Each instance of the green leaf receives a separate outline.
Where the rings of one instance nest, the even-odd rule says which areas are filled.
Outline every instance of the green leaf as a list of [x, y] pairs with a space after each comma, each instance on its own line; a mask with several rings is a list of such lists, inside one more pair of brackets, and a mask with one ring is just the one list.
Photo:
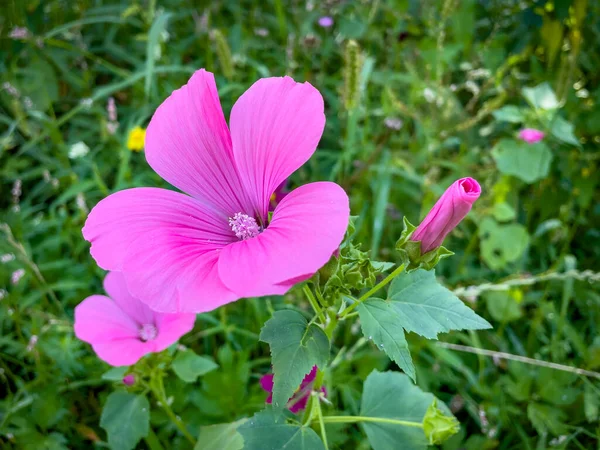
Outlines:
[[451, 330], [474, 330], [492, 328], [488, 322], [479, 316], [450, 291], [437, 282], [434, 271], [419, 270], [403, 274], [394, 279], [388, 293], [388, 297], [401, 319], [401, 325], [407, 331], [416, 333], [430, 339], [437, 339], [437, 335], [442, 332], [447, 332]]
[[541, 142], [530, 144], [512, 139], [501, 139], [492, 150], [492, 155], [500, 172], [507, 175], [512, 175], [529, 184], [544, 178], [548, 175], [551, 163], [553, 159], [553, 154], [545, 143]]
[[103, 408], [100, 422], [100, 426], [105, 429], [108, 435], [108, 443], [112, 450], [129, 450], [134, 448], [139, 440], [147, 436], [149, 431], [150, 406], [145, 396], [141, 395], [137, 395], [122, 391], [117, 391], [110, 394]]
[[536, 109], [549, 110], [556, 110], [560, 105], [556, 96], [550, 85], [546, 82], [532, 88], [523, 88], [522, 93], [528, 102]]
[[581, 146], [579, 141], [574, 133], [574, 125], [559, 116], [556, 116], [553, 120], [551, 126], [551, 133], [554, 137], [563, 142], [569, 144], [579, 147]]
[[523, 314], [520, 305], [509, 291], [491, 291], [483, 294], [483, 298], [485, 299], [488, 311], [494, 320], [503, 323], [514, 321], [520, 319]]
[[244, 446], [244, 441], [241, 434], [236, 430], [249, 419], [245, 419], [245, 418], [232, 423], [220, 424], [201, 427], [197, 442], [193, 450], [241, 450]]
[[237, 429], [244, 439], [244, 450], [324, 450], [323, 442], [312, 428], [293, 423], [288, 423], [283, 412], [279, 413], [268, 407], [267, 409], [259, 412]]
[[126, 375], [129, 368], [129, 366], [121, 366], [119, 367], [114, 367], [110, 369], [101, 376], [102, 379], [112, 381], [121, 381], [125, 375]]
[[421, 450], [427, 447], [428, 441], [423, 428], [423, 421], [428, 409], [433, 402], [435, 398], [432, 394], [423, 392], [420, 388], [413, 384], [409, 377], [399, 372], [379, 372], [375, 370], [367, 377], [364, 386], [360, 416], [364, 417], [388, 419], [405, 422], [409, 422], [412, 426], [393, 423], [370, 421], [362, 422], [369, 441], [374, 450], [385, 450], [402, 448], [402, 450]]
[[532, 424], [537, 431], [541, 435], [548, 433], [550, 431], [552, 434], [557, 435], [565, 433], [567, 429], [564, 425], [563, 421], [565, 420], [566, 416], [564, 412], [556, 407], [540, 403], [532, 402], [528, 404], [527, 411], [527, 415]]
[[320, 368], [324, 368], [329, 357], [329, 341], [323, 330], [314, 324], [309, 326], [303, 315], [293, 310], [282, 310], [274, 313], [272, 318], [267, 321], [261, 331], [260, 340], [269, 344], [271, 352], [274, 377], [273, 396], [273, 407], [278, 408], [284, 408], [289, 400], [304, 378], [312, 369], [315, 364]]
[[364, 336], [371, 340], [393, 360], [397, 363], [400, 368], [415, 381], [415, 370], [402, 326], [402, 318], [390, 302], [375, 298], [371, 298], [360, 304], [357, 308], [360, 318], [361, 325]]
[[591, 382], [586, 382], [584, 389], [584, 411], [587, 421], [591, 423], [597, 421], [599, 417], [600, 405], [600, 395], [598, 390], [594, 386]]
[[506, 105], [492, 113], [495, 118], [500, 121], [514, 123], [520, 123], [524, 121], [525, 117], [522, 110], [516, 106], [512, 105]]
[[499, 203], [495, 203], [492, 210], [492, 214], [497, 221], [502, 222], [510, 221], [516, 219], [516, 212], [514, 208], [504, 201]]
[[180, 379], [188, 383], [192, 383], [196, 381], [198, 377], [215, 370], [218, 366], [213, 360], [205, 357], [202, 357], [190, 350], [186, 350], [178, 353], [172, 364], [172, 369]]
[[512, 224], [504, 225], [498, 224], [492, 219], [486, 216], [480, 224], [478, 232], [481, 239], [481, 244], [480, 248], [482, 258], [489, 267], [495, 270], [504, 268], [508, 264], [516, 261], [523, 255], [529, 244], [529, 236], [525, 227], [519, 224]]

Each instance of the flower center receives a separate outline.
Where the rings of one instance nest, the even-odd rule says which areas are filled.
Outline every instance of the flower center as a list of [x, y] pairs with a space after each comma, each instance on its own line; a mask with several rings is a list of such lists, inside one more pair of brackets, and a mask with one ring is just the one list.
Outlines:
[[240, 240], [244, 240], [249, 239], [255, 237], [260, 234], [261, 230], [256, 220], [252, 217], [242, 213], [238, 211], [234, 216], [229, 218], [228, 222], [232, 230], [235, 234]]
[[140, 327], [138, 332], [139, 336], [140, 339], [145, 342], [150, 340], [154, 340], [157, 336], [158, 332], [156, 326], [152, 324], [145, 324]]

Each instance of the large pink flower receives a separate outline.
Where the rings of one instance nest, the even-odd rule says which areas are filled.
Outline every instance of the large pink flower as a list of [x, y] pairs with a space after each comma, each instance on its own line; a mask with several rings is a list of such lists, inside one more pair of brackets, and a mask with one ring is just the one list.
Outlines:
[[91, 344], [99, 358], [114, 366], [125, 366], [134, 364], [143, 356], [149, 353], [162, 351], [174, 343], [183, 335], [192, 329], [196, 318], [195, 314], [168, 314], [154, 312], [146, 305], [129, 294], [122, 273], [110, 272], [105, 276], [104, 287], [109, 297], [100, 295], [92, 295], [81, 302], [75, 309], [75, 321], [74, 328], [76, 336], [80, 339]]
[[292, 191], [278, 204], [269, 222], [269, 198], [283, 181], [309, 159], [314, 152], [322, 134], [325, 122], [323, 99], [318, 91], [308, 83], [297, 83], [289, 77], [261, 79], [242, 95], [232, 109], [229, 131], [222, 112], [213, 75], [200, 69], [192, 76], [187, 85], [173, 92], [156, 111], [148, 127], [145, 145], [148, 163], [163, 179], [190, 195], [154, 188], [135, 188], [118, 192], [101, 201], [91, 212], [83, 230], [84, 237], [92, 243], [91, 254], [102, 268], [123, 272], [130, 293], [146, 302], [154, 310], [166, 312], [204, 312], [243, 297], [283, 294], [297, 282], [308, 278], [327, 262], [342, 240], [349, 220], [349, 205], [346, 193], [336, 183], [324, 182], [307, 184]]

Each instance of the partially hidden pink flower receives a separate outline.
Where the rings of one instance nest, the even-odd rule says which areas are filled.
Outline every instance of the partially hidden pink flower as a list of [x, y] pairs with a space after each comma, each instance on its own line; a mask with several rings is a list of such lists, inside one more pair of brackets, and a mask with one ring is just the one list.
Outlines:
[[92, 295], [81, 302], [75, 309], [75, 320], [74, 327], [75, 335], [81, 340], [91, 344], [98, 357], [113, 366], [126, 366], [134, 364], [143, 356], [149, 353], [162, 351], [174, 343], [183, 335], [193, 328], [196, 314], [169, 314], [154, 312], [142, 302], [131, 296], [126, 287], [124, 277], [119, 272], [110, 272], [105, 277], [104, 288], [108, 296]]
[[342, 241], [349, 219], [349, 201], [344, 189], [332, 182], [315, 182], [295, 189], [279, 202], [269, 222], [270, 198], [280, 184], [309, 159], [316, 149], [325, 125], [323, 98], [310, 83], [297, 83], [289, 77], [261, 79], [249, 88], [232, 107], [229, 131], [222, 112], [213, 74], [199, 69], [186, 85], [172, 93], [156, 111], [147, 129], [145, 144], [147, 162], [163, 178], [189, 195], [159, 188], [134, 188], [114, 193], [100, 202], [90, 213], [83, 230], [84, 238], [92, 243], [91, 254], [102, 268], [122, 272], [130, 292], [158, 312], [205, 312], [241, 298], [283, 294], [299, 281], [307, 279], [326, 263]]
[[133, 386], [131, 385], [135, 384], [135, 376], [132, 374], [127, 374], [129, 375], [124, 376], [122, 380], [123, 383], [127, 386]]
[[[317, 372], [317, 366], [314, 365], [310, 373], [306, 375], [297, 391], [294, 394], [288, 401], [288, 408], [292, 413], [296, 413], [301, 410], [306, 408], [306, 405], [310, 397]], [[261, 387], [270, 394], [265, 401], [270, 405], [272, 401], [273, 379], [274, 374], [267, 374], [260, 378]], [[326, 395], [327, 393], [325, 387], [321, 387], [319, 391]]]
[[518, 137], [522, 140], [530, 144], [536, 143], [542, 140], [545, 136], [544, 132], [536, 129], [530, 128], [526, 128], [519, 131]]
[[467, 215], [475, 201], [479, 198], [481, 191], [480, 185], [475, 179], [467, 177], [457, 180], [446, 190], [411, 236], [409, 240], [421, 242], [421, 253], [424, 254], [441, 246], [445, 238], [463, 219]]

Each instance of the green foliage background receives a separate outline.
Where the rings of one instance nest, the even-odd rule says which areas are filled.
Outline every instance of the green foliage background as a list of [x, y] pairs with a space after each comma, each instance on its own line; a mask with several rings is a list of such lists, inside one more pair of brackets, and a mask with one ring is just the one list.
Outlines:
[[[215, 73], [226, 117], [236, 99], [259, 77], [288, 75], [317, 86], [326, 102], [327, 127], [315, 156], [291, 178], [291, 186], [331, 178], [346, 187], [357, 222], [354, 238], [377, 260], [400, 261], [393, 247], [401, 232], [403, 215], [416, 224], [451, 182], [470, 175], [482, 184], [483, 194], [471, 213], [444, 244], [456, 254], [438, 264], [437, 275], [495, 327], [491, 330], [440, 335], [441, 344], [407, 334], [419, 387], [444, 401], [461, 423], [461, 432], [442, 446], [446, 449], [488, 449], [599, 448], [600, 367], [599, 203], [600, 85], [600, 6], [587, 0], [529, 1], [454, 0], [324, 1], [111, 1], [9, 0], [0, 8], [0, 121], [1, 233], [0, 294], [0, 442], [1, 448], [50, 449], [108, 447], [105, 425], [120, 426], [114, 416], [101, 419], [103, 406], [123, 376], [102, 376], [109, 368], [72, 334], [73, 307], [89, 294], [100, 293], [103, 274], [92, 259], [80, 232], [90, 207], [111, 192], [133, 186], [167, 186], [146, 164], [143, 154], [126, 149], [127, 134], [135, 125], [145, 127], [158, 104], [201, 66]], [[265, 396], [257, 381], [270, 367], [269, 347], [258, 340], [261, 327], [283, 303], [309, 309], [299, 289], [284, 298], [248, 299], [199, 316], [195, 328], [180, 343], [219, 364], [217, 370], [186, 373], [191, 384], [173, 375], [164, 382], [171, 406], [195, 434], [205, 425], [238, 421], [263, 408]], [[343, 352], [326, 376], [331, 411], [358, 414], [364, 382], [372, 370], [398, 370], [375, 345], [361, 338], [359, 324], [343, 326], [332, 344], [333, 355]], [[149, 432], [139, 448], [189, 448], [161, 408], [151, 408]], [[509, 353], [596, 372], [597, 377], [459, 351], [445, 343]], [[330, 428], [330, 448], [370, 448], [357, 424]], [[548, 136], [532, 146], [515, 139], [519, 128], [540, 128]], [[119, 125], [115, 135], [108, 134], [107, 98], [115, 98]], [[72, 157], [71, 146], [83, 141], [91, 151], [82, 157]], [[8, 37], [16, 25], [30, 30], [25, 40]], [[321, 28], [316, 21], [325, 14], [334, 17], [332, 28]], [[120, 393], [112, 407], [126, 415], [118, 402], [133, 394]], [[468, 289], [486, 283], [495, 283], [496, 288]], [[11, 279], [23, 268], [24, 277], [13, 283]], [[207, 442], [216, 431], [204, 427]], [[145, 423], [138, 410], [132, 419]]]

